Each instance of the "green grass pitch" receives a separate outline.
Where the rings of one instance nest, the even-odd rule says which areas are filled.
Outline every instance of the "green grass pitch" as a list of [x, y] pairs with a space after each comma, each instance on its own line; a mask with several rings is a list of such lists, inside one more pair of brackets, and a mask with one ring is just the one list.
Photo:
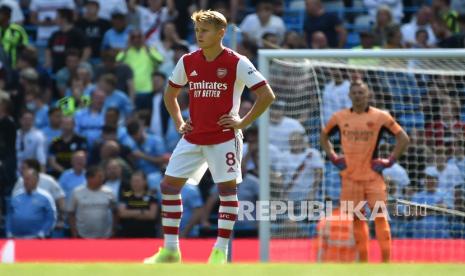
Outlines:
[[372, 276], [393, 275], [397, 276], [406, 275], [438, 275], [442, 276], [465, 275], [465, 265], [453, 264], [355, 264], [232, 264], [221, 266], [216, 266], [199, 264], [165, 265], [113, 264], [108, 263], [106, 264], [7, 264], [0, 265], [0, 275], [11, 276], [39, 276], [43, 275], [50, 276], [74, 276], [81, 275], [116, 276], [120, 275], [151, 276], [181, 276], [186, 275], [193, 276], [197, 275], [202, 276], [212, 275], [225, 276], [260, 275], [275, 276], [308, 275], [328, 276], [335, 275], [355, 275], [360, 276], [367, 275]]

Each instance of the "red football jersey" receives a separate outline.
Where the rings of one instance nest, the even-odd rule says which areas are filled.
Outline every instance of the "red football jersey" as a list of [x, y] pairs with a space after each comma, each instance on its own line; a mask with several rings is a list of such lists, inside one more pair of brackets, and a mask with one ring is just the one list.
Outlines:
[[222, 143], [234, 138], [235, 134], [234, 129], [224, 129], [217, 123], [220, 117], [225, 114], [238, 115], [241, 97], [245, 85], [252, 90], [254, 90], [266, 84], [264, 77], [259, 73], [248, 59], [230, 49], [225, 48], [215, 60], [209, 62], [205, 58], [201, 49], [183, 56], [178, 62], [169, 80], [169, 84], [174, 87], [179, 88], [187, 84], [189, 87], [189, 110], [193, 128], [192, 132], [184, 135], [184, 138], [191, 143], [201, 145], [209, 145]]

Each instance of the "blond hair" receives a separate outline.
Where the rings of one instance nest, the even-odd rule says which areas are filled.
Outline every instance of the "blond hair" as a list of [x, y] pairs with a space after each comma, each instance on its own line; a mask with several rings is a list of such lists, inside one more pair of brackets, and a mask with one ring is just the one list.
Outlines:
[[226, 28], [227, 24], [227, 21], [224, 15], [219, 12], [210, 10], [201, 10], [194, 12], [191, 17], [191, 18], [194, 22], [195, 23], [201, 23], [199, 22], [205, 23], [212, 24], [219, 28]]

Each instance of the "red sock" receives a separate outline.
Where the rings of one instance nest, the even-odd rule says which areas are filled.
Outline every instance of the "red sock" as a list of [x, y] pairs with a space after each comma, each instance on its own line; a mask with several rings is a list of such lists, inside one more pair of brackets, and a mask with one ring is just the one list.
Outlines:
[[164, 235], [164, 247], [173, 250], [179, 250], [179, 229], [182, 213], [182, 201], [180, 191], [180, 189], [166, 184], [161, 184], [162, 200], [162, 223]]

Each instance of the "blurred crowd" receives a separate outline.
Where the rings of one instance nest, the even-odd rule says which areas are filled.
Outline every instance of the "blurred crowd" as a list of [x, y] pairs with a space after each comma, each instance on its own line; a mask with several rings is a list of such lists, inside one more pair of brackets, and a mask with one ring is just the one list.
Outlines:
[[[171, 153], [180, 137], [163, 103], [163, 93], [168, 77], [181, 56], [197, 48], [189, 15], [195, 10], [211, 8], [223, 12], [230, 22], [223, 42], [256, 63], [259, 48], [294, 49], [357, 48], [463, 48], [465, 41], [465, 4], [463, 0], [396, 0], [332, 1], [308, 0], [304, 1], [278, 0], [270, 1], [234, 0], [228, 1], [186, 0], [0, 0], [0, 189], [1, 205], [0, 236], [29, 238], [62, 237], [98, 238], [119, 237], [154, 237], [160, 235], [160, 182]], [[272, 108], [270, 132], [270, 154], [274, 185], [281, 185], [279, 197], [297, 201], [321, 198], [323, 178], [339, 183], [318, 150], [309, 146], [308, 129], [304, 121], [286, 117], [286, 102], [277, 101]], [[419, 161], [404, 162], [386, 179], [399, 182], [402, 186], [394, 192], [420, 200], [429, 200], [428, 190], [416, 194], [405, 187], [419, 187], [399, 175], [417, 180], [431, 176], [437, 181], [434, 193], [445, 192], [451, 198], [465, 196], [453, 194], [450, 188], [462, 185], [465, 165], [462, 140], [456, 138], [452, 143], [435, 145], [429, 167], [408, 168]], [[187, 184], [182, 191], [184, 213], [181, 222], [181, 237], [215, 236], [215, 216], [218, 205], [217, 191], [208, 172], [199, 185]], [[243, 167], [244, 181], [239, 187], [239, 200], [255, 202], [258, 197], [258, 129], [254, 126], [246, 130]], [[452, 97], [450, 104], [433, 111], [443, 115], [433, 120], [425, 132], [418, 130], [412, 138], [415, 151], [432, 151], [426, 144], [428, 137], [447, 136], [450, 129], [465, 131], [465, 125], [460, 118], [446, 115], [454, 112]], [[348, 79], [328, 80], [324, 92], [324, 118], [341, 108], [351, 105], [347, 97]], [[244, 236], [257, 234], [257, 224], [253, 221], [237, 222], [236, 231]], [[245, 90], [239, 115], [245, 115], [252, 106], [254, 95]], [[188, 117], [188, 95], [184, 92], [179, 100], [183, 116]], [[441, 204], [453, 208], [454, 200], [439, 202], [432, 200], [432, 204]], [[426, 172], [419, 177], [410, 174], [417, 171]]]

